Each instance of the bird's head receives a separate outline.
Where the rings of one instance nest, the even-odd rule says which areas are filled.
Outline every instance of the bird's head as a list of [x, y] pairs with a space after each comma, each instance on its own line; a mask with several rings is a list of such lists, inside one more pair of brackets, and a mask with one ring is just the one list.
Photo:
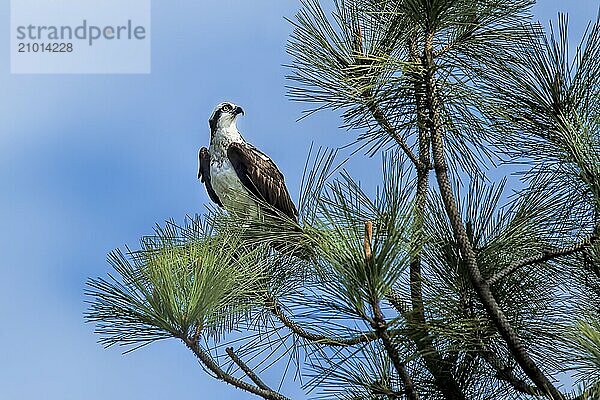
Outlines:
[[223, 102], [216, 106], [209, 120], [209, 124], [211, 131], [211, 135], [214, 135], [216, 131], [222, 129], [227, 130], [230, 128], [236, 128], [236, 121], [239, 115], [243, 115], [244, 113], [243, 109], [239, 106], [230, 102]]

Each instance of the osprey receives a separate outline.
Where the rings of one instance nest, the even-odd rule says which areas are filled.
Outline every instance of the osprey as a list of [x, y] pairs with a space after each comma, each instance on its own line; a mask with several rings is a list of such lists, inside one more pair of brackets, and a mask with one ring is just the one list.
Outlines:
[[209, 148], [202, 147], [199, 152], [199, 166], [198, 177], [205, 186], [210, 199], [219, 206], [231, 211], [241, 212], [250, 215], [256, 215], [259, 203], [251, 197], [265, 202], [297, 222], [298, 218], [298, 213], [294, 204], [291, 199], [285, 184], [283, 175], [271, 159], [251, 144], [246, 142], [238, 130], [236, 124], [238, 116], [244, 114], [243, 109], [235, 104], [225, 102], [218, 105], [214, 110], [209, 120], [211, 138]]

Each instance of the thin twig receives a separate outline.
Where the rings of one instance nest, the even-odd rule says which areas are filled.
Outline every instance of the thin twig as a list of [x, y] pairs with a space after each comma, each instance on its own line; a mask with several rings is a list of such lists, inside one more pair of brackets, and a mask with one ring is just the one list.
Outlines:
[[599, 238], [599, 234], [593, 234], [582, 241], [561, 249], [550, 251], [545, 251], [541, 253], [521, 260], [513, 263], [495, 274], [487, 281], [488, 285], [493, 285], [518, 270], [527, 266], [533, 265], [552, 260], [558, 258], [571, 255], [586, 249], [596, 242]]
[[373, 97], [368, 94], [362, 95], [365, 99], [367, 107], [376, 121], [380, 126], [389, 136], [393, 138], [408, 157], [415, 166], [419, 169], [427, 168], [427, 166], [423, 166], [418, 158], [401, 136], [392, 125], [387, 118]]
[[267, 299], [267, 304], [272, 313], [278, 318], [280, 322], [298, 336], [315, 343], [323, 345], [339, 347], [356, 345], [361, 343], [365, 343], [377, 340], [377, 335], [373, 332], [366, 333], [350, 338], [334, 338], [310, 332], [306, 330], [288, 317], [283, 311], [280, 305], [273, 299]]
[[235, 353], [233, 347], [226, 348], [226, 352], [232, 360], [258, 387], [264, 390], [271, 390], [256, 374], [253, 370], [248, 367]]
[[181, 337], [185, 344], [208, 369], [215, 374], [216, 379], [221, 380], [238, 388], [268, 400], [291, 400], [281, 394], [271, 389], [265, 389], [248, 383], [242, 380], [238, 379], [227, 373], [213, 360], [211, 356], [202, 349], [197, 342], [191, 338]]

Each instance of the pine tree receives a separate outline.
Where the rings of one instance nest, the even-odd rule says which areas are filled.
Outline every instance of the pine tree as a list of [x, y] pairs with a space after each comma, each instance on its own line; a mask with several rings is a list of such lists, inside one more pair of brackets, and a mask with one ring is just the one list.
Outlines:
[[[299, 200], [300, 226], [280, 215], [248, 220], [216, 209], [179, 227], [173, 221], [142, 240], [140, 250], [110, 253], [109, 260], [118, 275], [89, 280], [87, 293], [92, 302], [86, 319], [95, 323], [103, 345], [126, 345], [132, 350], [164, 338], [179, 338], [213, 377], [265, 399], [287, 399], [280, 389], [261, 380], [258, 371], [267, 367], [302, 378], [307, 393], [319, 398], [356, 399], [600, 399], [600, 18], [595, 20], [576, 49], [570, 50], [565, 15], [547, 31], [531, 20], [532, 0], [336, 0], [329, 14], [317, 0], [304, 0], [289, 40], [291, 99], [312, 103], [310, 113], [328, 108], [338, 112], [364, 155], [382, 157], [382, 181], [376, 193], [368, 193], [339, 163], [335, 151], [318, 150], [309, 156]], [[561, 387], [558, 378], [566, 373], [575, 380], [573, 387]], [[497, 180], [497, 165], [515, 175]]]

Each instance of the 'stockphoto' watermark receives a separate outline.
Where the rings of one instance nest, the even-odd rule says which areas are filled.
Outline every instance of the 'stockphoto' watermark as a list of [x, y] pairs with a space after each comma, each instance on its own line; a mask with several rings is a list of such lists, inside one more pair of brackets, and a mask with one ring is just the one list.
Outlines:
[[150, 0], [11, 0], [11, 72], [16, 74], [23, 73], [151, 73], [151, 9]]

